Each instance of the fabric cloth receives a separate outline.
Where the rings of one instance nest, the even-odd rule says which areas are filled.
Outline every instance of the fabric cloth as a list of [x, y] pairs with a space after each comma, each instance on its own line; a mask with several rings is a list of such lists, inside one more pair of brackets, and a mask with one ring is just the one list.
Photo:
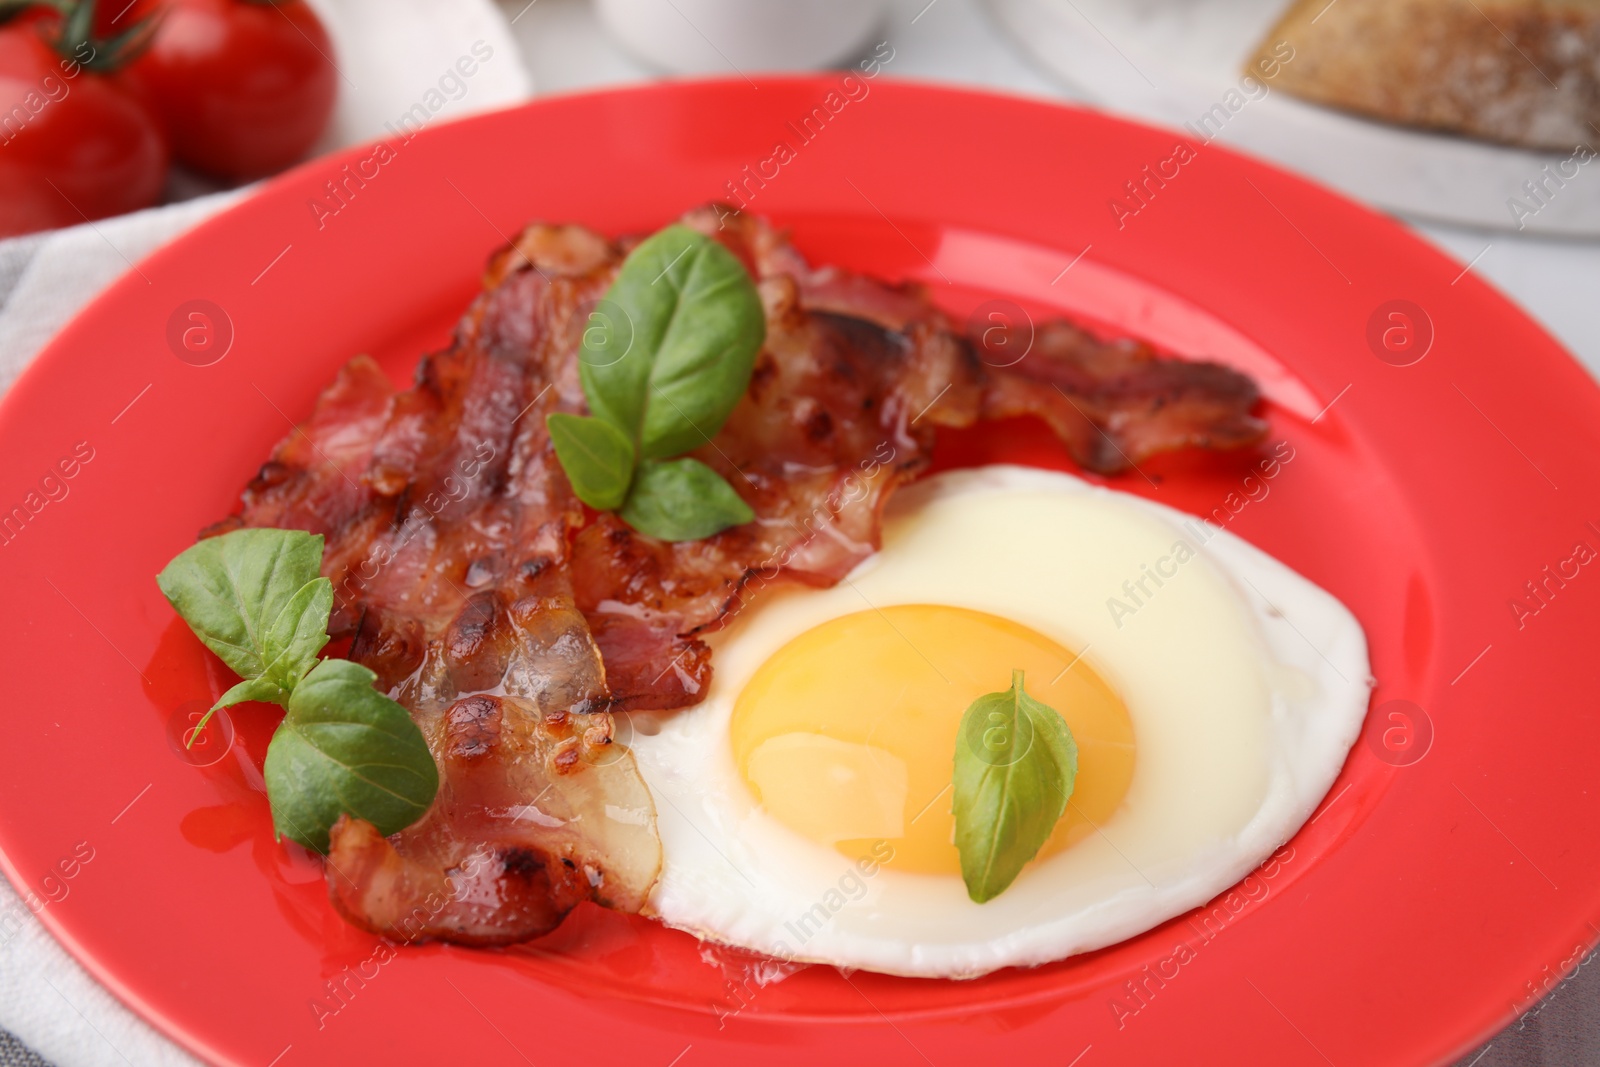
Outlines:
[[0, 1030], [0, 1067], [51, 1067], [48, 1062], [29, 1049], [13, 1036]]
[[[518, 102], [531, 94], [531, 83], [503, 14], [488, 0], [311, 0], [335, 44], [341, 94], [322, 151], [384, 137], [388, 125], [416, 127]], [[132, 1013], [87, 974], [43, 928], [4, 879], [0, 877], [0, 1067], [183, 1067], [197, 1062]], [[90, 299], [148, 253], [251, 192], [247, 189], [226, 191], [65, 230], [0, 241], [0, 394], [7, 390], [43, 346]], [[454, 73], [457, 60], [468, 54], [478, 60], [469, 79]]]

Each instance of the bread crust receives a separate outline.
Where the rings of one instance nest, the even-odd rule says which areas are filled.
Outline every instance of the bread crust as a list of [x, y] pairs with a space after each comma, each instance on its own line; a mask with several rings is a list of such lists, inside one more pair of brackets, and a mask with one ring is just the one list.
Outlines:
[[1600, 0], [1332, 0], [1297, 0], [1263, 41], [1251, 63], [1269, 55], [1285, 39], [1295, 48], [1295, 61], [1284, 66], [1276, 85], [1302, 99], [1402, 124], [1422, 126], [1525, 147], [1568, 150], [1600, 139]]

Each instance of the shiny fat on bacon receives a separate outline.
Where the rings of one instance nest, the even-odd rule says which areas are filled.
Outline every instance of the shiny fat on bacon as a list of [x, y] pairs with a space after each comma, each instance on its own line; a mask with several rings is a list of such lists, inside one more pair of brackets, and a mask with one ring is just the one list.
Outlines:
[[372, 668], [419, 722], [442, 773], [439, 799], [419, 823], [386, 840], [358, 819], [336, 825], [327, 869], [331, 899], [350, 920], [384, 936], [495, 945], [543, 934], [582, 899], [638, 911], [660, 867], [652, 802], [625, 747], [612, 743], [613, 713], [693, 705], [711, 679], [710, 651], [698, 637], [774, 580], [831, 586], [878, 548], [881, 511], [893, 490], [929, 463], [936, 428], [1027, 414], [1045, 418], [1084, 467], [1113, 472], [1167, 448], [1246, 446], [1263, 433], [1250, 380], [1218, 366], [1159, 358], [1143, 345], [1101, 342], [1065, 322], [1041, 326], [1028, 357], [1014, 367], [989, 367], [920, 289], [806, 264], [779, 230], [714, 205], [684, 218], [735, 252], [757, 278], [768, 330], [747, 394], [719, 433], [694, 454], [724, 475], [758, 518], [698, 543], [664, 544], [580, 507], [555, 460], [543, 423], [548, 412], [586, 410], [576, 372], [582, 327], [630, 247], [574, 226], [532, 225], [492, 260], [484, 287], [447, 350], [423, 359], [414, 389], [396, 394], [371, 360], [352, 361], [246, 490], [244, 512], [219, 526], [284, 525], [326, 535], [324, 571], [336, 585], [335, 634], [351, 636], [350, 657]]

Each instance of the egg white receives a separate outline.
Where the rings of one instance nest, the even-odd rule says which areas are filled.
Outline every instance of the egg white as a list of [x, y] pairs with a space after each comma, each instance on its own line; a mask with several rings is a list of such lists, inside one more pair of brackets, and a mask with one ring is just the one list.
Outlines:
[[[656, 801], [665, 862], [648, 909], [664, 922], [710, 939], [778, 956], [910, 976], [967, 978], [1009, 965], [1034, 965], [1121, 941], [1212, 899], [1257, 866], [1304, 823], [1336, 777], [1361, 728], [1371, 688], [1365, 636], [1351, 613], [1335, 598], [1246, 541], [1178, 511], [1060, 473], [999, 465], [935, 476], [900, 492], [886, 514], [883, 549], [832, 590], [767, 592], [729, 627], [711, 637], [717, 671], [704, 703], [656, 723], [636, 719], [632, 748]], [[1138, 746], [1134, 774], [1124, 801], [1096, 833], [1026, 869], [1008, 890], [982, 906], [969, 900], [960, 877], [909, 873], [849, 859], [796, 833], [761, 810], [735, 766], [728, 730], [735, 697], [765, 660], [794, 637], [834, 617], [890, 604], [942, 603], [1002, 615], [1078, 651], [1125, 700]], [[1131, 598], [1125, 585], [1158, 565], [1170, 576]], [[1180, 542], [1194, 557], [1174, 562]]]

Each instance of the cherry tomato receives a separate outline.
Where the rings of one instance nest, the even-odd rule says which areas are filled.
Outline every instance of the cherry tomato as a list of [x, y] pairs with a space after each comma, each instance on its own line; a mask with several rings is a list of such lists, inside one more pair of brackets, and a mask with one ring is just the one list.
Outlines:
[[[165, 182], [169, 155], [163, 131], [125, 75], [90, 72], [80, 61], [58, 55], [39, 32], [40, 26], [25, 20], [0, 26], [0, 236], [71, 225], [156, 204]], [[85, 50], [77, 54], [86, 62], [93, 54]]]
[[338, 77], [331, 43], [324, 27], [304, 0], [169, 0], [148, 51], [132, 67], [143, 77], [169, 133], [176, 159], [197, 170], [227, 179], [251, 179], [275, 172], [303, 158], [326, 127], [334, 105]]

